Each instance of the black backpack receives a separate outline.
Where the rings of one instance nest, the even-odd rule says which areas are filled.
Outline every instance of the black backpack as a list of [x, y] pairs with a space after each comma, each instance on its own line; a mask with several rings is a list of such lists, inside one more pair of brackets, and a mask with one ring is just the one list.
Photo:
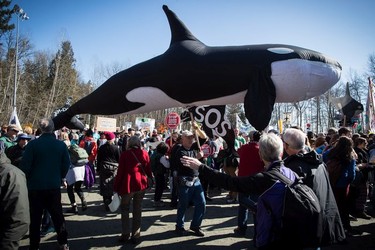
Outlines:
[[282, 215], [279, 236], [282, 242], [287, 242], [291, 246], [314, 247], [319, 246], [322, 238], [322, 227], [323, 221], [321, 209], [319, 201], [313, 190], [301, 181], [297, 174], [294, 182], [276, 170], [272, 170], [264, 173], [265, 175], [269, 175], [279, 180], [286, 185], [283, 207], [282, 205]]

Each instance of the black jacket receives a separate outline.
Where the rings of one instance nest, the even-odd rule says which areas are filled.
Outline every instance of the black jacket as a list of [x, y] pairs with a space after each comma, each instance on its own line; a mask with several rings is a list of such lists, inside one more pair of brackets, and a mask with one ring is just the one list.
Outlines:
[[285, 166], [290, 168], [300, 176], [305, 184], [312, 188], [316, 195], [319, 199], [322, 212], [323, 210], [323, 236], [322, 245], [327, 245], [336, 243], [346, 240], [345, 232], [342, 224], [337, 206], [329, 180], [328, 173], [322, 159], [322, 156], [313, 150], [313, 151], [303, 154], [302, 152], [295, 155], [288, 156], [284, 161]]

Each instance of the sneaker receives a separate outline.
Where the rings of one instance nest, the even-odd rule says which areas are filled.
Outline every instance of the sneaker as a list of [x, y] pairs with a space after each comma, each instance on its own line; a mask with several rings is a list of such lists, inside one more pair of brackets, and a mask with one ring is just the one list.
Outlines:
[[205, 200], [208, 201], [212, 201], [213, 199], [211, 197], [207, 196], [205, 196]]
[[370, 220], [371, 218], [371, 216], [370, 216], [363, 211], [364, 212], [360, 212], [356, 214], [356, 217], [358, 218], [367, 219], [365, 220]]
[[349, 220], [352, 221], [358, 221], [358, 219], [354, 216], [350, 214], [349, 215]]
[[177, 202], [171, 202], [170, 205], [171, 208], [177, 208], [178, 204]]
[[154, 207], [164, 207], [165, 205], [163, 201], [155, 201], [154, 203]]
[[347, 237], [358, 235], [362, 235], [363, 232], [360, 231], [356, 229], [350, 228], [352, 229], [346, 230], [345, 231]]
[[235, 199], [227, 199], [226, 202], [228, 204], [233, 204], [237, 202], [237, 200]]
[[238, 236], [244, 237], [246, 234], [246, 230], [241, 229], [238, 227], [234, 229], [234, 233], [237, 237]]
[[52, 227], [48, 227], [47, 229], [43, 229], [40, 233], [40, 236], [43, 237], [51, 233], [54, 233], [55, 231], [54, 227], [50, 226]]
[[194, 228], [190, 227], [190, 231], [191, 229], [194, 233], [194, 235], [202, 237], [205, 235], [203, 231], [199, 228]]
[[64, 250], [69, 250], [69, 248], [68, 244], [63, 244], [59, 246], [59, 249]]
[[136, 245], [140, 244], [141, 240], [140, 237], [131, 237], [131, 243], [135, 245]]
[[118, 242], [123, 243], [129, 243], [131, 241], [130, 237], [126, 238], [121, 236], [118, 238]]
[[82, 211], [88, 210], [87, 209], [87, 204], [86, 200], [83, 200], [82, 203]]
[[176, 234], [180, 236], [182, 236], [186, 235], [186, 230], [184, 228], [180, 228], [176, 226], [175, 231]]
[[109, 205], [111, 202], [111, 200], [107, 199], [105, 199], [104, 202], [105, 211], [108, 211], [106, 212], [110, 211]]
[[74, 206], [73, 206], [65, 212], [70, 213], [78, 214], [78, 209], [76, 205]]

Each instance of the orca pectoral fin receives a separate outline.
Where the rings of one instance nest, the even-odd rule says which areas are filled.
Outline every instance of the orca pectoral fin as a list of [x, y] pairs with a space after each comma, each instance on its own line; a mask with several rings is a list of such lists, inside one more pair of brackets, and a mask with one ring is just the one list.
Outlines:
[[245, 114], [250, 124], [255, 127], [256, 130], [261, 131], [265, 129], [269, 124], [271, 117], [276, 97], [276, 92], [275, 87], [270, 77], [271, 74], [269, 74], [265, 71], [257, 70], [259, 72], [254, 72], [249, 76], [251, 77], [249, 87], [245, 97], [244, 102]]
[[54, 122], [54, 126], [56, 130], [63, 128], [64, 126], [70, 129], [76, 129], [83, 130], [85, 126], [84, 125], [80, 120], [78, 120], [76, 116], [69, 114], [69, 108], [67, 111], [59, 113], [56, 117], [52, 118], [53, 122]]
[[75, 115], [74, 117], [72, 117], [70, 121], [66, 126], [66, 127], [70, 129], [75, 129], [82, 130], [86, 127], [85, 126]]

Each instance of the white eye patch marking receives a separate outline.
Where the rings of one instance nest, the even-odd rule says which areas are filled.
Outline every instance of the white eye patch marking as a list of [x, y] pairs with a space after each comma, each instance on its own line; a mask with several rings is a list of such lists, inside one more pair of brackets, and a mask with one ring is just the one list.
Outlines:
[[288, 48], [278, 47], [280, 48], [271, 48], [267, 49], [268, 51], [279, 54], [288, 54], [294, 52], [292, 49]]

